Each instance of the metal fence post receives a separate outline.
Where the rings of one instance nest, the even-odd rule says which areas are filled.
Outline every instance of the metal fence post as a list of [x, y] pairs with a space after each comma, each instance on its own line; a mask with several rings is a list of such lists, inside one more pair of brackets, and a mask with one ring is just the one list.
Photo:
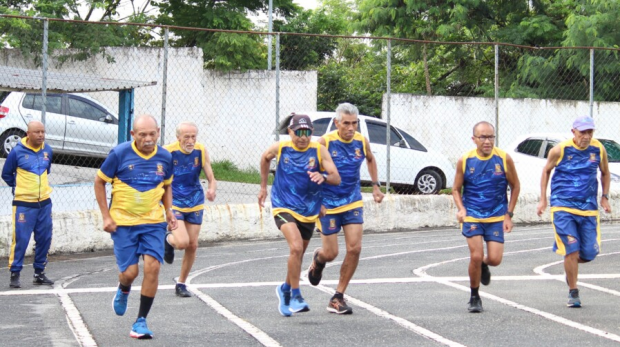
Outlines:
[[279, 132], [277, 131], [279, 123], [280, 99], [280, 33], [278, 33], [276, 37], [276, 84], [275, 107], [275, 120], [276, 126], [275, 124], [276, 141], [279, 141]]
[[494, 104], [495, 118], [496, 136], [495, 145], [498, 146], [499, 142], [499, 46], [495, 44], [495, 60], [494, 65], [495, 63], [494, 80]]
[[593, 118], [593, 114], [594, 92], [594, 49], [590, 49], [590, 70], [589, 101], [589, 116]]
[[391, 149], [391, 120], [390, 122], [391, 114], [391, 106], [390, 108], [391, 100], [391, 40], [387, 39], [387, 64], [386, 87], [386, 120], [387, 124], [386, 131], [387, 153], [386, 154], [387, 158], [386, 163], [386, 193], [390, 194], [389, 193], [390, 187], [390, 181], [391, 155], [390, 157]]
[[272, 35], [271, 35], [273, 28], [272, 14], [273, 10], [273, 0], [269, 0], [268, 9], [268, 33], [269, 31], [268, 40], [268, 63], [267, 68], [270, 72], [272, 67]]
[[166, 109], [167, 87], [167, 68], [168, 64], [169, 36], [169, 28], [165, 26], [164, 35], [164, 58], [163, 65], [162, 88], [162, 98], [161, 117], [161, 121], [160, 128], [161, 126], [160, 139], [160, 144], [165, 146], [166, 122], [165, 124], [166, 116]]
[[46, 91], [47, 87], [48, 53], [47, 55], [48, 47], [48, 37], [49, 23], [48, 19], [44, 19], [43, 24], [43, 29], [42, 60], [42, 84], [41, 93], [42, 97], [41, 116], [41, 121], [45, 126], [46, 122]]

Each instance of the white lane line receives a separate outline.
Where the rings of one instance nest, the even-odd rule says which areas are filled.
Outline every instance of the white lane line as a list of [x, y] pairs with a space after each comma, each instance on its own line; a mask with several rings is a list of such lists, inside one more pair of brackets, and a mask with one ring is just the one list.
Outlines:
[[255, 259], [251, 259], [240, 261], [222, 264], [191, 272], [186, 281], [187, 288], [198, 298], [212, 308], [218, 313], [240, 328], [242, 329], [264, 346], [275, 347], [282, 347], [279, 343], [262, 330], [236, 315], [230, 311], [211, 297], [195, 288], [197, 286], [190, 285], [192, 280], [198, 276], [211, 271], [217, 269], [227, 266], [235, 265], [259, 260], [279, 258], [283, 256], [278, 256], [274, 257], [267, 257]]
[[[464, 346], [464, 345], [446, 338], [429, 330], [415, 324], [403, 318], [393, 315], [388, 312], [364, 302], [349, 295], [345, 295], [349, 303], [361, 307], [378, 316], [395, 322], [399, 325], [416, 334], [447, 346]], [[313, 288], [315, 288], [331, 295], [336, 291], [323, 285], [319, 285]]]

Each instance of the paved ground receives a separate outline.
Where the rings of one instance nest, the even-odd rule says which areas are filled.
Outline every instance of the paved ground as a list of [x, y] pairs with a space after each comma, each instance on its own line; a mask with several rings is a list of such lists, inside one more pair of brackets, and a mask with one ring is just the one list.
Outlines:
[[[173, 289], [173, 278], [178, 274], [181, 253], [177, 252], [177, 262], [162, 267], [159, 291], [148, 321], [156, 337], [149, 342], [132, 340], [128, 335], [139, 308], [139, 286], [134, 286], [126, 315], [120, 318], [113, 313], [111, 303], [117, 280], [117, 272], [112, 255], [104, 253], [55, 257], [48, 266], [48, 274], [57, 281], [53, 289], [36, 287], [28, 282], [33, 270], [27, 265], [22, 274], [23, 289], [13, 291], [8, 288], [9, 273], [6, 268], [0, 270], [0, 308], [0, 346], [111, 346], [134, 345], [164, 346], [187, 345], [238, 346], [292, 346], [305, 345], [334, 346], [440, 346], [525, 346], [614, 345], [620, 342], [620, 324], [617, 313], [620, 302], [620, 226], [607, 224], [602, 227], [603, 235], [602, 253], [593, 263], [582, 265], [580, 283], [583, 306], [580, 310], [565, 307], [567, 292], [560, 258], [549, 250], [553, 241], [551, 227], [545, 226], [519, 227], [507, 237], [504, 261], [500, 267], [492, 268], [493, 278], [490, 286], [481, 288], [485, 312], [471, 315], [466, 309], [469, 293], [467, 276], [468, 253], [463, 238], [456, 229], [415, 231], [365, 235], [362, 260], [347, 293], [354, 315], [338, 316], [324, 310], [335, 285], [343, 253], [325, 269], [324, 279], [317, 288], [304, 283], [301, 290], [312, 311], [285, 318], [278, 313], [275, 286], [283, 280], [288, 249], [284, 240], [219, 243], [200, 248], [191, 278], [192, 298], [176, 298]], [[317, 236], [312, 241], [304, 260], [306, 270], [312, 251], [320, 242]]]

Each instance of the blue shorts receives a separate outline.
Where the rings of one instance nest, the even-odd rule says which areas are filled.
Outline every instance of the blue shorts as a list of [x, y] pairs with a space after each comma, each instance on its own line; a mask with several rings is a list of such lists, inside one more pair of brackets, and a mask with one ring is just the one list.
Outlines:
[[110, 233], [114, 244], [114, 251], [118, 267], [120, 272], [124, 272], [130, 265], [138, 264], [140, 255], [149, 255], [155, 258], [161, 263], [163, 263], [164, 245], [164, 239], [167, 228], [167, 223], [137, 225], [135, 226], [118, 226], [116, 232]]
[[551, 213], [552, 222], [555, 232], [555, 241], [553, 249], [557, 254], [566, 255], [579, 251], [579, 257], [586, 261], [594, 260], [600, 251], [600, 232], [598, 216], [582, 216], [563, 211], [555, 211]]
[[317, 227], [320, 232], [324, 235], [331, 235], [339, 232], [343, 226], [350, 224], [363, 224], [363, 208], [359, 207], [351, 210], [336, 214], [328, 214], [321, 218], [317, 222]]
[[174, 208], [174, 213], [177, 220], [182, 220], [188, 223], [194, 224], [201, 225], [203, 221], [203, 218], [204, 210], [202, 210], [191, 212], [182, 212], [175, 209]]
[[486, 242], [492, 241], [502, 243], [504, 243], [503, 221], [499, 222], [484, 223], [478, 222], [466, 222], [461, 224], [462, 232], [463, 235], [468, 238], [479, 235], [482, 235]]

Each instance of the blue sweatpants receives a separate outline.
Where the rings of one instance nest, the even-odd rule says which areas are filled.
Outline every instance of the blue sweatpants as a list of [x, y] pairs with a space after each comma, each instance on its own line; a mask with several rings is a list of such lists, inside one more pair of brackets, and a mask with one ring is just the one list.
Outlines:
[[13, 206], [13, 227], [12, 240], [9, 258], [9, 267], [11, 272], [18, 272], [22, 270], [24, 258], [32, 234], [34, 231], [35, 251], [35, 257], [33, 266], [35, 270], [43, 271], [47, 263], [48, 252], [50, 248], [52, 239], [52, 203], [42, 207], [35, 207]]

